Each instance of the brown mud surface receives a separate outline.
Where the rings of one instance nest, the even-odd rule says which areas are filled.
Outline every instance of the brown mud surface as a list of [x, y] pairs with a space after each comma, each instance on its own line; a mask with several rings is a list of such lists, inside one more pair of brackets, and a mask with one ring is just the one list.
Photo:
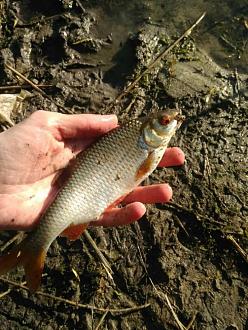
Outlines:
[[[180, 146], [186, 154], [186, 164], [180, 168], [158, 169], [149, 179], [149, 183], [167, 181], [174, 189], [173, 201], [167, 205], [151, 205], [142, 220], [133, 225], [113, 229], [91, 228], [89, 232], [111, 266], [113, 279], [109, 277], [91, 246], [84, 236], [73, 243], [59, 237], [49, 249], [41, 291], [52, 295], [29, 294], [26, 290], [6, 283], [5, 278], [21, 283], [23, 279], [22, 270], [0, 277], [0, 329], [136, 329], [163, 330], [184, 329], [223, 330], [248, 329], [248, 238], [247, 167], [248, 145], [247, 140], [248, 118], [247, 64], [248, 9], [246, 1], [235, 1], [235, 9], [232, 1], [225, 1], [225, 7], [210, 0], [208, 8], [203, 5], [206, 1], [180, 1], [168, 1], [169, 12], [163, 1], [58, 1], [7, 1], [1, 1], [0, 56], [0, 79], [1, 93], [20, 93], [20, 88], [9, 87], [23, 83], [5, 67], [6, 62], [37, 84], [50, 85], [43, 89], [49, 99], [26, 86], [31, 94], [24, 102], [22, 111], [13, 114], [12, 119], [16, 123], [38, 109], [71, 113], [117, 113], [121, 120], [169, 107], [180, 107], [187, 118], [171, 145]], [[206, 8], [209, 13], [199, 27], [143, 78], [133, 91], [124, 97], [119, 104], [113, 106], [115, 97], [150, 63], [161, 50], [177, 38]], [[14, 233], [1, 233], [0, 242], [3, 246]], [[70, 304], [70, 301], [105, 309], [100, 310]], [[123, 308], [146, 305], [144, 308], [123, 312]], [[168, 20], [162, 17], [161, 11], [167, 12]], [[175, 315], [185, 327], [178, 325]], [[216, 10], [222, 11], [217, 20]], [[106, 312], [116, 308], [119, 312]], [[192, 11], [186, 10], [192, 4]], [[55, 296], [66, 300], [57, 300]], [[237, 248], [235, 241], [242, 249]]]

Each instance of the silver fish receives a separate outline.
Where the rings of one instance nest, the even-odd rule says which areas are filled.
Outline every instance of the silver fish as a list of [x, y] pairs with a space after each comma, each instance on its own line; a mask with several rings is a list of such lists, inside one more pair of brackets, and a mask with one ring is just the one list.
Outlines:
[[180, 125], [183, 119], [178, 110], [167, 110], [145, 118], [131, 120], [125, 124], [113, 130], [102, 137], [85, 151], [78, 155], [68, 180], [42, 218], [38, 225], [22, 242], [6, 255], [0, 257], [0, 275], [7, 272], [13, 268], [22, 265], [25, 271], [27, 285], [32, 293], [39, 287], [47, 251], [54, 240], [62, 233], [74, 239], [79, 236], [91, 221], [97, 221], [100, 217], [110, 206], [114, 205], [130, 192], [152, 173], [160, 161], [166, 149], [171, 138]]

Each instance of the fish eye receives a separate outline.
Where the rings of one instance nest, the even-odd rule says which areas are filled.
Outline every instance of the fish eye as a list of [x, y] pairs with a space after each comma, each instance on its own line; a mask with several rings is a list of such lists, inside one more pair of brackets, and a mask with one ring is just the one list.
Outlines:
[[161, 125], [165, 126], [169, 124], [171, 120], [169, 116], [167, 115], [163, 115], [160, 119], [159, 121]]

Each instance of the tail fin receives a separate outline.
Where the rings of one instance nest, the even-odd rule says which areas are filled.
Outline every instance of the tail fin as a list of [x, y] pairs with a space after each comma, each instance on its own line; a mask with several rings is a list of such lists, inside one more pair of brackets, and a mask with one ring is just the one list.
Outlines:
[[8, 253], [6, 255], [0, 256], [0, 275], [4, 274], [15, 268], [19, 266], [23, 266], [25, 271], [26, 281], [27, 286], [31, 292], [35, 292], [40, 285], [42, 273], [44, 266], [45, 259], [46, 255], [46, 251], [42, 249], [32, 250], [27, 245], [25, 240], [18, 245]]

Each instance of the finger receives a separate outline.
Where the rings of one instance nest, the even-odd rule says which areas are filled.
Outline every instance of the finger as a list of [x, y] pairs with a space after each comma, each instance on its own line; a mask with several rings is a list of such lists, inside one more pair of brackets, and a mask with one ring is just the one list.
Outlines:
[[146, 186], [140, 186], [134, 189], [123, 201], [124, 204], [128, 204], [137, 201], [148, 204], [157, 203], [167, 203], [172, 197], [172, 189], [169, 185], [164, 183], [165, 184], [157, 184]]
[[176, 147], [170, 147], [172, 148], [167, 148], [165, 152], [163, 157], [158, 166], [161, 167], [179, 166], [183, 165], [183, 164], [185, 160], [185, 156], [183, 152], [180, 148]]
[[84, 114], [69, 115], [57, 113], [46, 111], [36, 111], [30, 116], [28, 120], [34, 122], [40, 126], [48, 129], [52, 132], [56, 139], [60, 141], [66, 139], [78, 138], [82, 136], [85, 138], [91, 138], [99, 136], [116, 127], [118, 121], [116, 115], [106, 115]]
[[64, 146], [65, 146], [65, 149], [67, 149], [71, 151], [72, 155], [76, 155], [87, 148], [88, 147], [95, 142], [96, 138], [84, 138], [80, 137], [82, 138], [70, 139], [66, 139]]
[[117, 117], [114, 115], [98, 115], [90, 114], [68, 115], [61, 114], [58, 118], [55, 123], [54, 123], [59, 133], [59, 137], [61, 137], [61, 139], [65, 139], [78, 138], [82, 136], [85, 138], [94, 138], [100, 136], [105, 133], [117, 126]]
[[136, 221], [142, 217], [145, 214], [146, 210], [145, 205], [139, 202], [134, 202], [122, 208], [114, 208], [105, 212], [101, 217], [99, 221], [91, 222], [91, 225], [95, 226], [99, 226], [110, 227], [115, 226], [126, 225]]

